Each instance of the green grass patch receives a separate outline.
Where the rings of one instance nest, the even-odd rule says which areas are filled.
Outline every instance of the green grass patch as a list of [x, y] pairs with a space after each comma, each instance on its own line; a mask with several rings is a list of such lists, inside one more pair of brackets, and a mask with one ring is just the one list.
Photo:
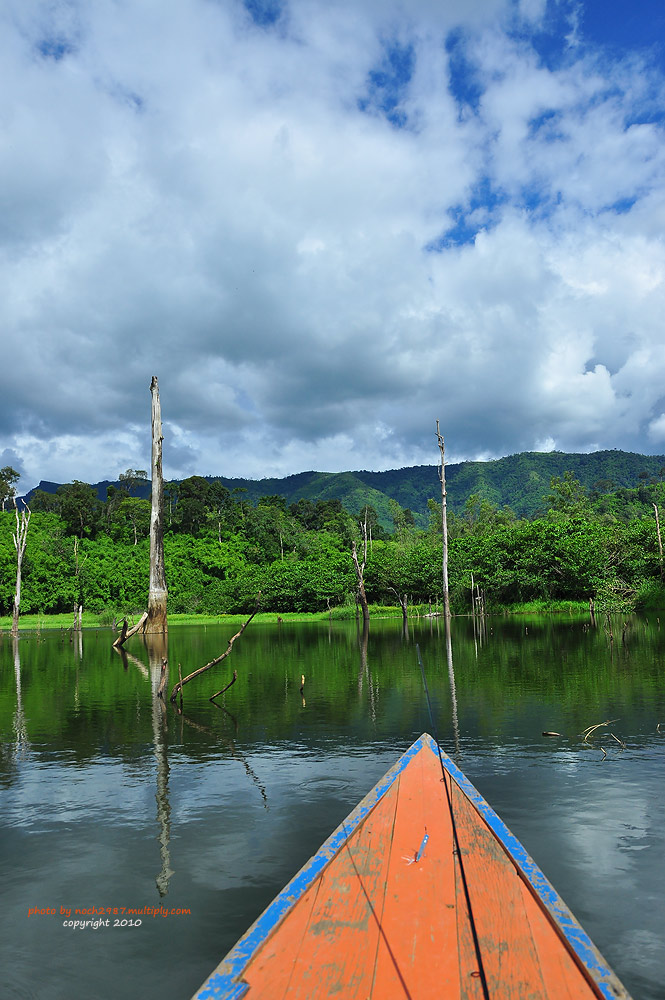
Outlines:
[[559, 599], [555, 600], [541, 599], [536, 599], [530, 601], [500, 606], [499, 611], [504, 614], [547, 614], [570, 613], [589, 613], [589, 600]]
[[[589, 607], [588, 600], [555, 600], [540, 599], [496, 607], [490, 614], [517, 615], [537, 614], [588, 613]], [[298, 623], [325, 621], [352, 621], [356, 619], [356, 609], [354, 605], [343, 605], [330, 610], [309, 613], [297, 612], [292, 613], [260, 612], [253, 619], [257, 624]], [[168, 615], [169, 627], [183, 625], [239, 625], [248, 619], [249, 614], [208, 615], [183, 613], [174, 613]], [[51, 615], [26, 614], [20, 618], [19, 627], [21, 631], [37, 631], [53, 629], [70, 630], [74, 620], [71, 613]], [[99, 614], [83, 612], [83, 628], [109, 628], [112, 620], [107, 612]], [[370, 616], [377, 619], [402, 618], [401, 607], [385, 605], [370, 605]], [[639, 606], [656, 609], [665, 607], [665, 588], [660, 587], [649, 592], [650, 603]], [[430, 611], [430, 605], [409, 605], [408, 613], [410, 618], [426, 616]], [[11, 616], [1, 616], [0, 621], [0, 630], [8, 632], [11, 627]], [[130, 617], [130, 625], [141, 616]], [[436, 613], [437, 609], [433, 604], [431, 611]], [[357, 616], [362, 617], [359, 608]]]
[[[356, 614], [355, 606], [344, 605], [330, 610], [309, 613], [297, 612], [292, 613], [260, 612], [254, 617], [254, 622], [259, 623], [274, 624], [282, 622], [309, 622], [335, 620], [355, 620]], [[231, 614], [211, 615], [184, 613], [173, 613], [168, 615], [169, 626], [190, 625], [242, 624], [250, 614]], [[19, 627], [20, 631], [38, 631], [50, 629], [71, 629], [73, 625], [73, 615], [68, 613], [50, 615], [28, 614], [20, 616]], [[83, 628], [111, 627], [112, 620], [107, 612], [99, 613], [83, 612]], [[401, 609], [395, 606], [371, 605], [369, 614], [374, 618], [401, 618]], [[428, 606], [409, 606], [409, 616], [428, 613]], [[11, 616], [0, 616], [0, 630], [9, 630], [11, 626]], [[130, 625], [138, 621], [140, 615], [128, 617]], [[120, 622], [123, 616], [118, 616], [116, 620]], [[363, 614], [358, 608], [359, 618]]]

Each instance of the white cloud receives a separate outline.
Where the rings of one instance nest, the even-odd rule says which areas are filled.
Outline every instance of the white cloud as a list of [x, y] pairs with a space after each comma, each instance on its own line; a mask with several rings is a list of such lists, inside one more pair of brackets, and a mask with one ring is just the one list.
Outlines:
[[665, 413], [661, 413], [658, 417], [651, 421], [648, 427], [648, 432], [649, 436], [657, 446], [661, 446], [662, 442], [665, 442]]
[[[4, 378], [0, 407], [0, 446], [14, 450], [25, 468], [24, 481], [109, 478], [128, 466], [147, 467], [150, 376], [159, 375], [166, 426], [166, 473], [286, 474], [304, 469], [383, 468], [436, 459], [432, 427], [439, 416], [452, 458], [498, 455], [552, 441], [558, 448], [621, 447], [647, 449], [659, 443], [665, 357], [660, 347], [665, 272], [662, 126], [653, 112], [664, 92], [658, 72], [631, 56], [612, 65], [581, 45], [558, 64], [543, 64], [529, 40], [529, 22], [542, 20], [542, 4], [525, 7], [520, 42], [501, 25], [515, 11], [500, 2], [402, 5], [294, 0], [274, 27], [254, 26], [242, 5], [189, 0], [173, 8], [127, 0], [121, 11], [114, 3], [6, 6], [0, 35], [0, 91], [13, 97], [0, 110], [4, 155], [0, 188], [0, 311], [11, 378]], [[458, 25], [458, 49], [476, 69], [477, 107], [459, 105], [459, 78], [451, 91], [447, 33]], [[475, 240], [426, 252], [460, 218], [476, 230]], [[413, 74], [386, 82], [394, 41], [412, 61]], [[394, 98], [408, 127], [396, 129], [381, 108]]]

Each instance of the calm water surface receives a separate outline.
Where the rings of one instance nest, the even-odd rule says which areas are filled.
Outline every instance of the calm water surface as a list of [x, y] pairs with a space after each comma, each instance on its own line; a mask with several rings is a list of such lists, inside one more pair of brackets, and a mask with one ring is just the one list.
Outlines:
[[[365, 648], [354, 624], [250, 625], [228, 661], [185, 688], [184, 715], [162, 707], [155, 698], [161, 652], [132, 639], [125, 659], [111, 650], [111, 632], [24, 634], [17, 643], [0, 636], [0, 878], [3, 922], [0, 937], [0, 996], [25, 998], [113, 1000], [117, 997], [187, 1000], [240, 935], [358, 801], [422, 732], [432, 730], [414, 648], [420, 643], [440, 741], [549, 876], [636, 1000], [665, 998], [665, 615], [663, 621], [630, 618], [622, 640], [623, 619], [613, 621], [614, 642], [605, 627], [580, 618], [487, 619], [483, 633], [474, 633], [470, 619], [453, 621], [455, 699], [452, 695], [443, 637], [436, 622], [420, 619], [405, 638], [399, 622], [374, 622]], [[234, 627], [173, 627], [167, 643], [171, 681], [219, 655]], [[76, 908], [157, 909], [158, 916], [124, 914], [142, 925], [110, 927], [73, 929], [62, 924]], [[239, 677], [217, 706], [207, 701], [236, 668]], [[579, 735], [586, 727], [609, 719], [618, 720], [586, 742]], [[28, 915], [31, 908], [55, 909], [56, 914]]]

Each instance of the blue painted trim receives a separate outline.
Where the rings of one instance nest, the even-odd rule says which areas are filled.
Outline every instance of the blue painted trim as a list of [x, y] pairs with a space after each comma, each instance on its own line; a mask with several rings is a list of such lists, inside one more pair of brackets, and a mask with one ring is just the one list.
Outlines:
[[[514, 863], [522, 876], [540, 900], [572, 951], [595, 984], [602, 996], [608, 1000], [630, 1000], [630, 996], [565, 903], [519, 841], [464, 774], [445, 753], [441, 751], [443, 765], [469, 800], [483, 817], [494, 834]], [[420, 738], [439, 759], [439, 749], [436, 742], [427, 733]]]
[[243, 973], [248, 964], [286, 914], [293, 908], [352, 834], [362, 823], [368, 814], [387, 792], [412, 759], [422, 750], [429, 738], [423, 735], [413, 744], [331, 835], [318, 851], [279, 894], [228, 954], [192, 1000], [236, 1000], [242, 996], [248, 987], [240, 981]]
[[[416, 755], [427, 747], [439, 759], [439, 750], [435, 741], [427, 734], [423, 733], [331, 835], [319, 850], [278, 895], [223, 960], [192, 1000], [239, 1000], [249, 988], [241, 979], [245, 969], [273, 931], [304, 895], [320, 874]], [[595, 984], [602, 997], [608, 1000], [630, 1000], [629, 995], [564, 902], [520, 843], [463, 773], [445, 753], [441, 751], [442, 765], [482, 816], [520, 873], [539, 899], [580, 964]], [[428, 839], [427, 833], [421, 844], [419, 855], [423, 852]]]

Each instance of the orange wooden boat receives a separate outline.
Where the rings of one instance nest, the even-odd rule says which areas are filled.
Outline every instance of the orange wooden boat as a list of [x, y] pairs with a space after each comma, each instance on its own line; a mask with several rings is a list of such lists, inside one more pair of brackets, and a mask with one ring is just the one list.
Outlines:
[[284, 889], [213, 972], [196, 996], [196, 1000], [351, 998], [436, 998], [548, 1000], [629, 999], [629, 995], [538, 867], [466, 777], [426, 733], [417, 740]]

